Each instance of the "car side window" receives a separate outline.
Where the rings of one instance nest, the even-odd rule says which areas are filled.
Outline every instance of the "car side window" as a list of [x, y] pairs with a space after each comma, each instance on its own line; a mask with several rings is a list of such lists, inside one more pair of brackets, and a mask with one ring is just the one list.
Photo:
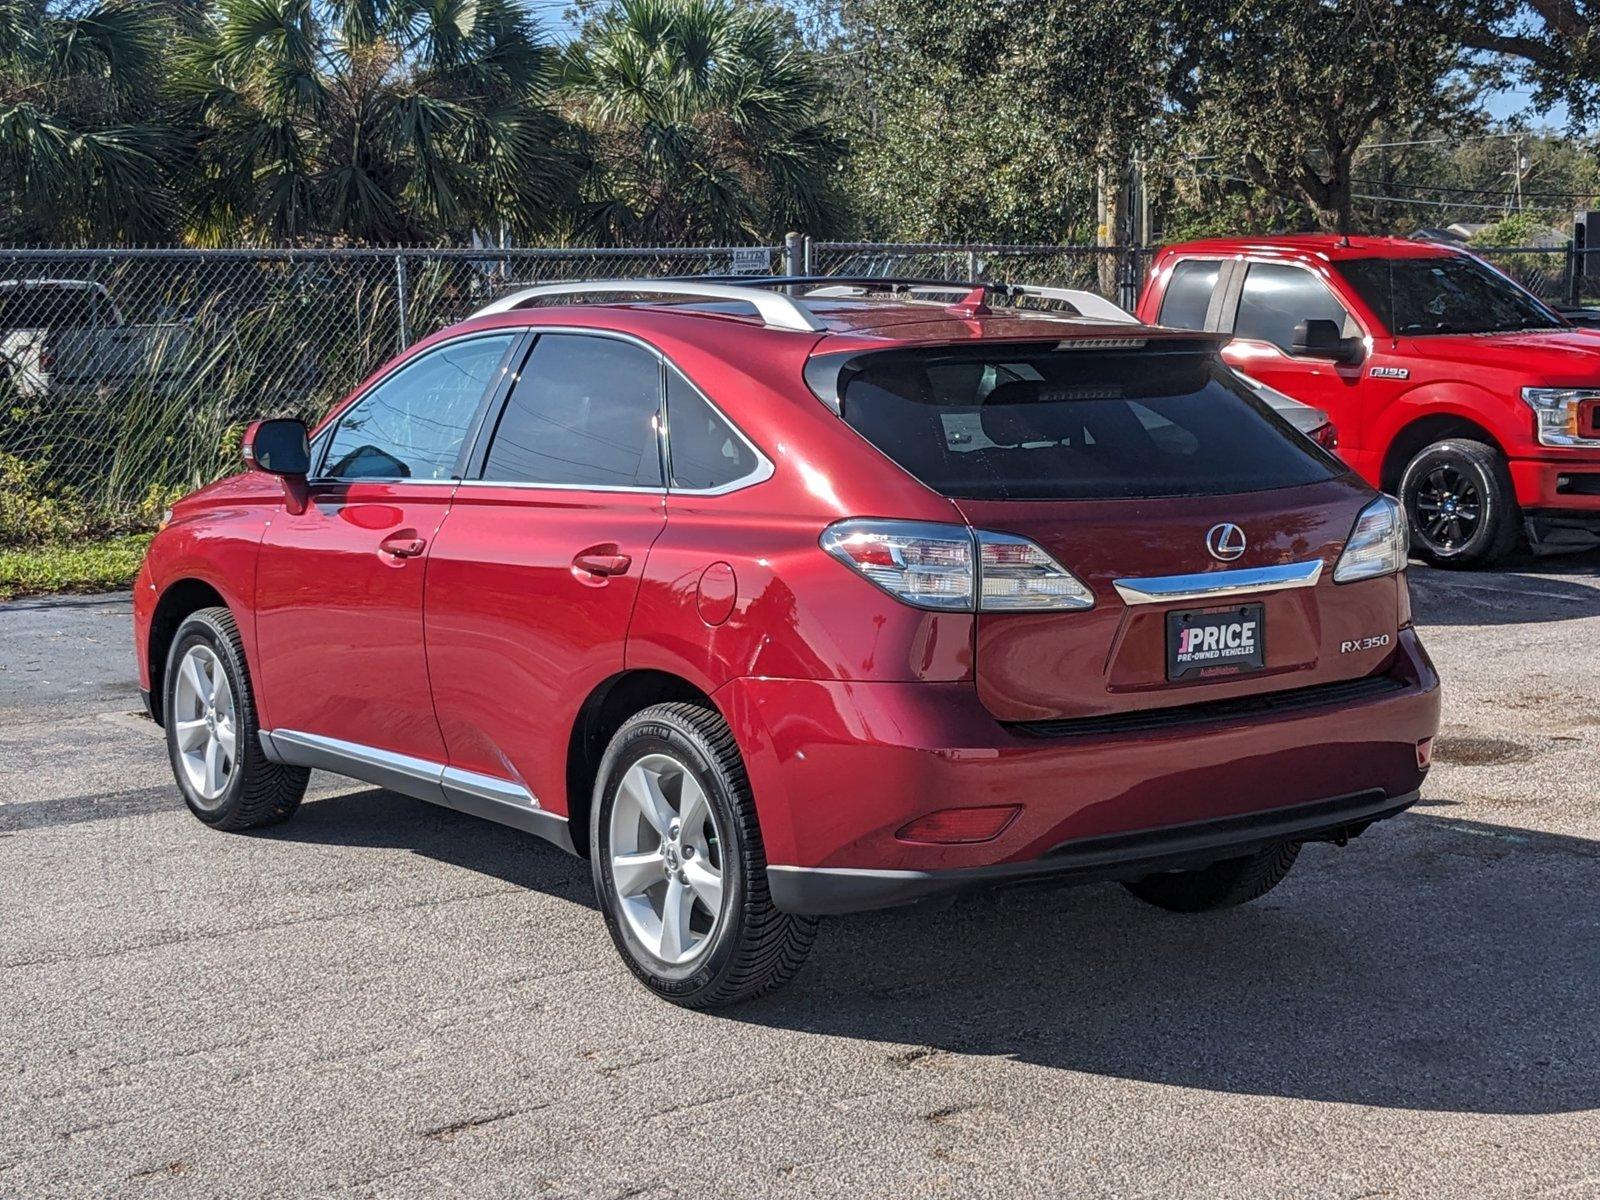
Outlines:
[[488, 448], [482, 476], [485, 481], [601, 488], [662, 486], [662, 471], [659, 436], [662, 370], [660, 358], [645, 348], [620, 339], [574, 334], [541, 334], [511, 391]]
[[1251, 263], [1245, 277], [1233, 331], [1236, 338], [1268, 342], [1287, 353], [1291, 353], [1294, 329], [1299, 322], [1315, 319], [1331, 320], [1346, 334], [1348, 314], [1326, 285], [1312, 273], [1300, 267], [1273, 263]]
[[674, 367], [667, 368], [667, 398], [668, 440], [672, 486], [676, 488], [706, 490], [725, 486], [752, 474], [758, 467], [758, 457], [743, 438]]
[[1169, 327], [1199, 330], [1205, 329], [1208, 309], [1223, 266], [1220, 260], [1189, 259], [1178, 263], [1172, 271], [1162, 301], [1158, 317], [1158, 324]]
[[386, 377], [341, 416], [329, 440], [322, 477], [332, 479], [402, 479], [435, 480], [452, 478], [457, 469], [459, 453], [478, 406], [516, 335], [470, 338], [430, 350]]

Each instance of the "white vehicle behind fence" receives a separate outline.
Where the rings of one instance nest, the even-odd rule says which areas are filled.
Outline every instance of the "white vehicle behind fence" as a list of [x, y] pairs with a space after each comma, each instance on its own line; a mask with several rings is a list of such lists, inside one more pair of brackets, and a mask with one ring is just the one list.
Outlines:
[[71, 279], [0, 279], [0, 387], [10, 383], [15, 395], [30, 398], [124, 383], [143, 378], [158, 379], [174, 374], [190, 333], [184, 323], [130, 324], [102, 283]]

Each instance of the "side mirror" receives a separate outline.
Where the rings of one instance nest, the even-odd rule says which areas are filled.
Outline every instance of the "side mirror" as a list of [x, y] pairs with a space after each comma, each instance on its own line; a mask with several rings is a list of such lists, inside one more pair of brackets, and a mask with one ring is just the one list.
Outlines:
[[280, 477], [283, 483], [288, 511], [297, 515], [305, 511], [309, 500], [307, 478], [310, 468], [309, 434], [304, 423], [296, 419], [269, 419], [253, 422], [245, 432], [242, 449], [245, 461], [250, 467]]
[[304, 423], [296, 419], [267, 419], [252, 423], [245, 433], [243, 444], [243, 456], [249, 466], [271, 474], [288, 477], [308, 475], [310, 467], [309, 434]]
[[1291, 353], [1296, 357], [1322, 358], [1342, 363], [1359, 363], [1365, 352], [1360, 338], [1344, 338], [1337, 323], [1328, 319], [1309, 319], [1299, 322], [1294, 328]]

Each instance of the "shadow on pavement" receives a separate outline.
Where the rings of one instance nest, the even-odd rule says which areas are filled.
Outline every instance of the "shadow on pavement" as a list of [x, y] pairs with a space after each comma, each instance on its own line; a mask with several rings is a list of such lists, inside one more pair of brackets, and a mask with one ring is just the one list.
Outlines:
[[263, 830], [258, 836], [291, 842], [406, 850], [421, 856], [503, 880], [507, 883], [596, 907], [588, 862], [571, 856], [535, 836], [396, 793], [377, 788], [348, 793], [309, 797], [289, 822]]
[[1600, 556], [1586, 555], [1579, 558], [1522, 560], [1501, 570], [1479, 572], [1442, 570], [1413, 563], [1408, 571], [1415, 617], [1419, 625], [1498, 625], [1568, 620], [1600, 615]]
[[1010, 892], [972, 898], [936, 915], [907, 911], [844, 918], [827, 930], [809, 967], [788, 990], [726, 1015], [732, 1019], [823, 1034], [920, 1045], [934, 1052], [1005, 1056], [1050, 1067], [1192, 1088], [1406, 1109], [1517, 1113], [1576, 1112], [1600, 1106], [1600, 931], [1594, 899], [1600, 892], [1600, 843], [1417, 814], [1406, 815], [1342, 849], [1311, 845], [1285, 884], [1252, 906], [1183, 918], [1144, 907], [1115, 885], [1051, 892]]
[[[718, 1014], [725, 1019], [824, 1035], [909, 1044], [920, 1051], [886, 1050], [889, 1060], [919, 1070], [940, 1052], [1006, 1056], [1039, 1065], [1199, 1089], [1408, 1109], [1517, 1113], [1574, 1112], [1600, 1107], [1600, 919], [1600, 843], [1449, 818], [1454, 802], [1438, 798], [1341, 849], [1310, 845], [1285, 884], [1252, 906], [1190, 918], [1146, 908], [1115, 885], [988, 893], [950, 905], [837, 918], [825, 923], [812, 961], [783, 992]], [[289, 841], [398, 848], [593, 907], [587, 864], [519, 833], [382, 791], [370, 790], [308, 802], [295, 820], [264, 835]]]

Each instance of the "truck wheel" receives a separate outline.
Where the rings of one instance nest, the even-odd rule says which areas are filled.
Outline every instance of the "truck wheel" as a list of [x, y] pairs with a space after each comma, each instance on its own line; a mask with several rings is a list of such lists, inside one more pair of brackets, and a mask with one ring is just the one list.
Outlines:
[[1465, 567], [1491, 563], [1516, 549], [1521, 539], [1521, 517], [1504, 457], [1494, 447], [1468, 439], [1446, 439], [1426, 447], [1413, 458], [1403, 474], [1399, 492], [1411, 525], [1413, 550], [1426, 561], [1439, 566]]
[[1158, 873], [1124, 884], [1133, 895], [1155, 906], [1175, 912], [1192, 913], [1236, 906], [1258, 898], [1272, 889], [1288, 874], [1300, 851], [1300, 842], [1285, 842], [1248, 856], [1221, 861], [1200, 869]]
[[265, 757], [245, 658], [235, 622], [226, 607], [201, 609], [185, 619], [176, 632], [165, 669], [163, 711], [168, 752], [176, 781], [191, 811], [206, 824], [229, 832], [268, 825], [285, 820], [295, 812], [307, 787], [309, 769], [276, 764]]
[[699, 704], [676, 702], [646, 708], [627, 721], [613, 738], [600, 765], [591, 812], [592, 869], [598, 901], [612, 938], [634, 975], [657, 996], [690, 1008], [711, 1008], [749, 999], [787, 982], [803, 963], [815, 938], [816, 920], [786, 914], [773, 907], [768, 890], [764, 850], [747, 777], [731, 732], [718, 714]]

